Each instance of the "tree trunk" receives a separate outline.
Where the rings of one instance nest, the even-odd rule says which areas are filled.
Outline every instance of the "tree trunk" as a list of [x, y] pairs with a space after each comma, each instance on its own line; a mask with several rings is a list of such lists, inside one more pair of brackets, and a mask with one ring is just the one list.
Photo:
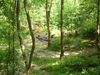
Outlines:
[[8, 46], [7, 58], [8, 57], [6, 64], [7, 62], [7, 71], [6, 75], [9, 75], [9, 63], [10, 59], [9, 61], [10, 56], [11, 46], [11, 28], [10, 30], [11, 26], [10, 24], [9, 27], [8, 37], [9, 35], [8, 40], [9, 38], [8, 44], [9, 48]]
[[50, 16], [52, 4], [53, 0], [51, 0], [50, 5], [49, 4], [48, 0], [46, 0], [46, 16], [47, 26], [48, 38], [48, 48], [51, 44], [51, 38], [50, 25]]
[[61, 43], [61, 51], [60, 58], [61, 60], [62, 56], [64, 56], [63, 43], [63, 26], [64, 14], [64, 0], [61, 0], [61, 17], [60, 15], [61, 19], [60, 29], [61, 35], [61, 41], [60, 39]]
[[15, 60], [15, 55], [16, 57], [15, 52], [15, 29], [16, 21], [15, 23], [16, 15], [16, 0], [12, 3], [14, 3], [13, 9], [14, 15], [13, 16], [14, 18], [12, 20], [13, 34], [13, 47], [12, 45], [13, 49], [12, 48], [13, 51], [13, 75], [15, 74], [15, 63], [16, 65]]
[[99, 36], [100, 32], [99, 27], [100, 29], [99, 23], [99, 19], [100, 7], [100, 0], [97, 0], [97, 31], [96, 44], [98, 52], [99, 53], [100, 53], [99, 44]]
[[20, 44], [20, 46], [22, 54], [24, 61], [26, 67], [27, 65], [26, 56], [24, 52], [24, 47], [23, 40], [20, 33], [21, 33], [20, 20], [19, 19], [20, 7], [20, 1], [19, 0], [15, 1], [17, 2], [16, 5], [17, 3], [16, 8], [16, 17], [17, 29], [18, 36]]
[[29, 75], [29, 69], [26, 68], [25, 73], [24, 75]]
[[13, 45], [12, 51], [13, 49], [13, 73], [12, 74], [14, 75], [15, 73], [15, 32], [14, 31], [15, 29], [13, 24], [13, 38], [12, 39], [13, 43], [12, 47]]
[[27, 19], [29, 29], [31, 38], [32, 40], [32, 46], [31, 51], [29, 56], [29, 60], [26, 68], [26, 75], [28, 75], [28, 73], [31, 67], [32, 58], [35, 48], [35, 39], [32, 29], [31, 21], [29, 13], [27, 9], [27, 5], [26, 7], [27, 3], [27, 0], [24, 0], [24, 7]]
[[50, 26], [50, 11], [46, 11], [47, 24], [47, 28], [48, 36], [48, 48], [51, 44], [51, 39], [50, 35], [51, 37]]
[[[9, 3], [13, 3], [10, 5], [10, 8], [12, 8], [13, 10], [11, 13], [14, 13], [12, 16], [13, 16], [13, 18], [9, 17], [6, 15], [5, 16], [8, 17], [8, 21], [10, 25], [9, 25], [8, 38], [9, 40], [8, 41], [7, 61], [6, 62], [7, 63], [7, 66], [6, 65], [7, 69], [6, 70], [7, 72], [6, 72], [6, 75], [9, 75], [10, 73], [11, 72], [12, 75], [14, 75], [15, 74], [15, 23], [16, 23], [15, 20], [16, 17], [15, 17], [15, 12], [16, 12], [16, 1], [14, 1]], [[12, 72], [10, 71], [9, 66], [11, 68]], [[13, 59], [11, 60], [11, 58]], [[12, 63], [10, 61], [12, 61]], [[13, 5], [12, 5], [13, 4]]]

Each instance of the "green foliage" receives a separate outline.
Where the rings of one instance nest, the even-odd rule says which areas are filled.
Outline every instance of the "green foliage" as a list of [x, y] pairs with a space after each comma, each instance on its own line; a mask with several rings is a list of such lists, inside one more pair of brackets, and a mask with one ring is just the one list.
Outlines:
[[[49, 57], [42, 57], [34, 56], [33, 59], [33, 64], [36, 64], [41, 66], [44, 67], [51, 64], [52, 63], [56, 62], [56, 61], [60, 59], [52, 58], [52, 59]], [[45, 61], [45, 62], [44, 63], [44, 61]], [[45, 65], [44, 66], [44, 64], [45, 64]]]
[[[13, 50], [12, 50], [5, 49], [7, 50], [2, 49], [4, 50], [0, 49], [0, 70], [3, 71], [5, 71], [3, 72], [8, 74], [11, 75], [13, 74], [13, 71], [17, 71], [20, 70], [19, 65], [20, 67], [19, 63], [20, 63], [19, 59], [19, 55], [17, 51], [15, 49], [14, 53]], [[1, 45], [0, 47], [2, 47]], [[7, 72], [7, 70], [8, 70], [8, 71]], [[2, 73], [2, 72], [1, 71], [1, 73]]]
[[[34, 1], [36, 0], [32, 0], [32, 3], [33, 3], [37, 6], [43, 6], [41, 5], [45, 4], [45, 0], [43, 0], [39, 1], [41, 0]], [[31, 0], [30, 0], [30, 1], [31, 1]]]
[[0, 49], [0, 70], [4, 69], [4, 65], [5, 67], [4, 62], [6, 61], [6, 57], [4, 56], [6, 56], [5, 51]]
[[[65, 46], [70, 46], [74, 45], [76, 47], [72, 48], [68, 47], [71, 48], [66, 50], [80, 50], [80, 47], [81, 49], [83, 44], [81, 42], [83, 39], [79, 37], [75, 38], [75, 37], [68, 38], [70, 37], [65, 37], [64, 40], [64, 46], [67, 47]], [[52, 39], [51, 46], [47, 48], [48, 50], [55, 51], [60, 51], [60, 37], [56, 37]]]
[[[54, 65], [50, 66], [52, 65], [47, 66], [44, 68], [49, 74], [53, 75], [57, 74], [55, 75], [67, 75], [65, 74], [70, 75], [99, 75], [100, 74], [99, 69], [100, 71], [100, 61], [97, 56], [85, 57], [81, 57], [73, 56], [75, 57], [71, 56], [73, 57], [66, 57], [62, 59], [62, 60], [57, 63], [59, 64]], [[96, 62], [91, 62], [94, 61]]]
[[82, 36], [88, 38], [92, 38], [96, 37], [96, 29], [94, 28], [90, 28], [92, 27], [88, 28], [90, 27], [86, 28], [85, 27], [82, 31]]
[[83, 40], [79, 37], [75, 38], [76, 37], [70, 37], [72, 38], [68, 37], [70, 38], [66, 37], [65, 36], [64, 43], [65, 44], [70, 44], [76, 42], [74, 43], [79, 43]]
[[51, 46], [46, 49], [48, 49], [54, 51], [59, 51], [60, 49], [60, 38], [58, 37], [54, 37], [56, 38], [53, 38], [51, 42]]
[[[95, 22], [93, 20], [89, 20], [84, 23], [86, 25], [82, 26], [82, 27], [80, 31], [82, 36], [88, 38], [92, 38], [96, 37], [96, 29]], [[93, 24], [93, 22], [94, 22], [94, 23]]]
[[[19, 48], [19, 42], [16, 31], [16, 25], [15, 27], [16, 22], [15, 17], [16, 19], [15, 10], [16, 10], [15, 5], [16, 5], [14, 0], [0, 0], [0, 74], [2, 69], [3, 70], [6, 71], [7, 67], [7, 63], [8, 64], [9, 70], [9, 75], [12, 75], [13, 69], [17, 71], [20, 70], [21, 72], [24, 70], [22, 61], [23, 63], [23, 61], [20, 57], [19, 59], [20, 51], [18, 54]], [[33, 57], [33, 64], [39, 65], [40, 69], [41, 70], [35, 70], [33, 69], [34, 65], [32, 68], [32, 73], [35, 75], [45, 75], [46, 72], [46, 75], [100, 75], [100, 59], [97, 58], [97, 56], [87, 57], [81, 57], [77, 56], [71, 57], [66, 57], [61, 60], [58, 60], [58, 58], [54, 58], [42, 57], [42, 54], [40, 57], [36, 56]], [[79, 34], [86, 38], [92, 38], [94, 39], [96, 35], [96, 10], [97, 12], [96, 5], [96, 0], [65, 0], [64, 5], [64, 27], [63, 27], [67, 32], [67, 30], [72, 31], [77, 30]], [[34, 24], [39, 24], [42, 29], [41, 30], [45, 33], [47, 29], [46, 26], [46, 17], [45, 4], [45, 0], [27, 0], [27, 5], [31, 16], [33, 28], [34, 30]], [[89, 41], [85, 43], [82, 41], [86, 40], [84, 39], [79, 36], [80, 37], [64, 37], [64, 48], [69, 45], [69, 49], [64, 49], [67, 50], [80, 50], [84, 47], [88, 46], [90, 42]], [[58, 0], [53, 0], [53, 4], [51, 9], [50, 26], [51, 30], [60, 28], [60, 1]], [[24, 0], [20, 1], [21, 5], [20, 15], [21, 29], [22, 30], [21, 35], [25, 40], [25, 46], [27, 46], [26, 41], [31, 38], [26, 37], [30, 34], [28, 28], [26, 20], [25, 13], [23, 7], [23, 1]], [[60, 37], [56, 37], [51, 40], [51, 45], [48, 49], [47, 47], [48, 50], [56, 51], [60, 51]], [[11, 47], [12, 45], [13, 43], [13, 33], [15, 33], [15, 50], [12, 49], [13, 48], [12, 46], [11, 50], [7, 50], [9, 41], [11, 42]], [[29, 46], [25, 49], [28, 50], [30, 49], [30, 44], [28, 43]], [[15, 30], [13, 32], [13, 25]], [[71, 46], [74, 46], [72, 49]], [[94, 47], [95, 49], [94, 45], [92, 48]]]

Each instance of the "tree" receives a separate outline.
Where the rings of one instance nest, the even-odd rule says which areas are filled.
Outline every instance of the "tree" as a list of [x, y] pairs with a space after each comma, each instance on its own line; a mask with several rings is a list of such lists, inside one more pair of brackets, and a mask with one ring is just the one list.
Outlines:
[[2, 5], [1, 9], [2, 8], [0, 11], [2, 11], [3, 18], [4, 17], [6, 17], [7, 18], [5, 22], [7, 22], [9, 26], [8, 27], [7, 25], [3, 27], [8, 28], [3, 31], [6, 32], [5, 40], [6, 38], [5, 42], [6, 40], [6, 45], [8, 42], [8, 47], [6, 55], [6, 59], [5, 57], [6, 61], [5, 63], [6, 65], [6, 73], [7, 75], [12, 74], [14, 75], [15, 73], [15, 68], [17, 67], [14, 65], [18, 63], [14, 62], [17, 60], [16, 57], [15, 53], [16, 55], [15, 47], [15, 24], [16, 26], [15, 22], [16, 24], [15, 19], [15, 13], [16, 1], [10, 0], [11, 1], [4, 0], [0, 1], [0, 5], [1, 3]]
[[27, 67], [27, 63], [26, 56], [24, 52], [24, 47], [23, 40], [21, 34], [21, 29], [19, 17], [20, 11], [20, 2], [21, 1], [17, 0], [16, 7], [16, 17], [17, 29], [18, 36], [20, 44], [20, 46], [22, 54], [24, 61], [26, 69]]
[[99, 46], [99, 39], [100, 29], [100, 25], [99, 27], [100, 21], [99, 19], [100, 15], [99, 17], [100, 9], [100, 0], [97, 0], [97, 27], [96, 25], [97, 29], [97, 33], [96, 44], [98, 52], [99, 53], [100, 53], [99, 49], [100, 51]]
[[61, 49], [60, 60], [64, 54], [63, 45], [64, 44], [63, 39], [63, 27], [64, 21], [63, 23], [64, 17], [64, 0], [61, 0], [61, 13], [60, 17], [61, 19], [60, 24], [60, 28], [61, 38], [60, 36], [61, 40], [60, 38], [61, 43], [60, 41], [61, 47]]
[[48, 37], [48, 48], [50, 46], [51, 42], [51, 38], [50, 25], [50, 16], [52, 4], [53, 0], [50, 1], [52, 2], [48, 2], [51, 0], [46, 0], [46, 17], [47, 25]]
[[26, 75], [28, 75], [28, 73], [31, 67], [32, 58], [35, 48], [35, 40], [32, 28], [31, 19], [29, 13], [29, 11], [27, 9], [27, 0], [24, 0], [24, 7], [27, 19], [29, 30], [32, 41], [32, 46], [31, 51], [29, 56], [29, 60], [26, 68]]

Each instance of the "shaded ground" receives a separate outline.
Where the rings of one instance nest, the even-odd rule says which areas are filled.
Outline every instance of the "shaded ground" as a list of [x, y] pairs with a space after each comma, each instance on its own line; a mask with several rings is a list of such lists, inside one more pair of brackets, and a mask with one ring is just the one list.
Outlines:
[[[58, 58], [59, 58], [60, 54], [60, 52], [58, 51], [51, 51], [53, 50], [49, 51], [51, 50], [46, 50], [47, 46], [47, 41], [41, 41], [37, 39], [35, 40], [36, 42], [36, 46], [34, 54], [34, 56], [45, 57]], [[73, 51], [75, 50], [71, 51], [72, 50], [67, 51], [65, 50], [64, 56], [74, 56], [78, 55], [83, 56], [87, 56], [97, 53], [97, 50], [96, 49], [92, 47], [91, 49], [91, 47], [87, 48], [87, 47], [82, 49], [78, 50]], [[31, 40], [30, 39], [24, 42], [28, 43], [26, 45], [29, 47], [31, 47]]]
[[[57, 65], [59, 60], [60, 52], [58, 51], [54, 51], [46, 50], [47, 44], [47, 42], [45, 41], [41, 41], [37, 39], [36, 40], [36, 47], [33, 57], [32, 70], [32, 74], [31, 75], [33, 75], [34, 72], [35, 74], [36, 75], [50, 75], [48, 71], [47, 72], [48, 69], [43, 70], [43, 68], [47, 67], [48, 66]], [[93, 54], [97, 53], [97, 50], [94, 48], [90, 48], [92, 47], [88, 48], [84, 48], [76, 51], [77, 50], [74, 51], [72, 51], [68, 50], [70, 51], [65, 51], [64, 56], [64, 57], [68, 56], [66, 57], [77, 56], [91, 56]], [[28, 48], [31, 47], [31, 40], [30, 39], [24, 42], [28, 44], [27, 45]], [[54, 73], [58, 75], [60, 74]], [[52, 73], [51, 75], [53, 75]]]
[[[94, 49], [85, 49], [87, 50], [77, 51], [65, 51], [64, 56], [74, 56], [78, 55], [83, 56], [88, 56], [96, 53], [98, 52]], [[51, 51], [45, 50], [44, 51], [42, 50], [40, 51], [35, 51], [35, 56], [44, 57], [58, 58], [59, 58], [60, 54], [60, 52]]]

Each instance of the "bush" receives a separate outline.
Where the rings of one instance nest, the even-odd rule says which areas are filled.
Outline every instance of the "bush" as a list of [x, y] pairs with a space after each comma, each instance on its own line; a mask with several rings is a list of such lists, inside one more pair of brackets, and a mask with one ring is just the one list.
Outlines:
[[[76, 49], [77, 50], [81, 47], [81, 43], [82, 39], [78, 37], [76, 38], [72, 37], [72, 38], [65, 37], [67, 38], [64, 38], [64, 47], [68, 46], [71, 45], [69, 46], [74, 45], [75, 46], [74, 51]], [[60, 49], [60, 37], [56, 37], [52, 39], [51, 46], [47, 48], [49, 49], [47, 50], [55, 51], [59, 51]]]
[[49, 72], [47, 73], [50, 73], [50, 75], [99, 75], [100, 73], [99, 69], [100, 71], [100, 62], [99, 64], [100, 61], [97, 56], [85, 57], [73, 56], [71, 57], [65, 57], [61, 60], [59, 60], [57, 65], [50, 65], [45, 67], [45, 70]]
[[96, 29], [91, 27], [87, 28], [83, 28], [82, 32], [82, 36], [86, 38], [95, 38], [96, 34]]
[[86, 20], [84, 23], [84, 24], [81, 28], [80, 30], [82, 37], [87, 38], [91, 38], [89, 39], [94, 38], [95, 38], [96, 34], [96, 30], [95, 21], [93, 20]]
[[58, 37], [56, 37], [52, 40], [51, 45], [51, 46], [47, 48], [50, 50], [55, 51], [59, 51], [60, 49], [60, 38]]

